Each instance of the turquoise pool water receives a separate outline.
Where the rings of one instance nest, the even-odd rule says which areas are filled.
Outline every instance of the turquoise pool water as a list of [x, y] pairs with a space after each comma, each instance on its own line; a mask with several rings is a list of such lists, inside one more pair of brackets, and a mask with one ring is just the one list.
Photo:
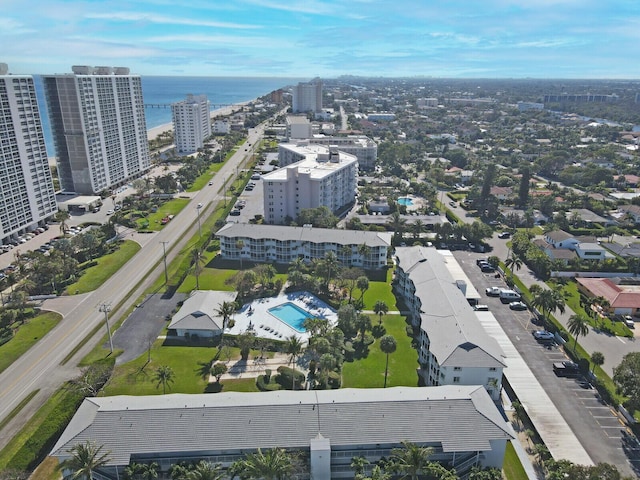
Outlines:
[[298, 332], [301, 333], [307, 332], [303, 326], [304, 321], [309, 318], [314, 316], [310, 313], [292, 303], [288, 302], [272, 308], [267, 311], [273, 315], [281, 321], [288, 325]]
[[411, 198], [407, 197], [399, 197], [397, 201], [398, 204], [405, 206], [412, 206], [413, 204], [413, 202]]

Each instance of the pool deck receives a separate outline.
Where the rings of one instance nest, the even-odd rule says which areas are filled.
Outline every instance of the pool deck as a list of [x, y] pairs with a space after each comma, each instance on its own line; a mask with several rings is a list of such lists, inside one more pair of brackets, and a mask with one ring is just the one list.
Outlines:
[[314, 317], [325, 318], [333, 324], [337, 323], [337, 313], [327, 304], [308, 292], [298, 291], [273, 297], [258, 299], [244, 305], [232, 317], [235, 322], [234, 326], [226, 332], [232, 335], [238, 335], [252, 328], [258, 337], [279, 340], [285, 340], [292, 335], [296, 335], [302, 342], [308, 342], [309, 334], [305, 332], [299, 332], [267, 311], [288, 302], [289, 302], [308, 312]]

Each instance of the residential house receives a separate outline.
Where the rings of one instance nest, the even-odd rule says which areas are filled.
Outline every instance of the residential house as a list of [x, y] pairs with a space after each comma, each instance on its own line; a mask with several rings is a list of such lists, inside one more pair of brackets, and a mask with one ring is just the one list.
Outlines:
[[578, 285], [578, 289], [587, 296], [593, 298], [602, 297], [608, 302], [607, 313], [611, 314], [640, 316], [640, 284], [634, 280], [625, 280], [629, 283], [623, 283], [623, 280], [619, 278], [589, 278], [577, 277], [576, 281]]

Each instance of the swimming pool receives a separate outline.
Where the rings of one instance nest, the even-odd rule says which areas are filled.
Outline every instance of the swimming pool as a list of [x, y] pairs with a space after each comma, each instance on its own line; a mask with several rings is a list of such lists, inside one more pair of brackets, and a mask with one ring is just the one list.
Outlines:
[[300, 333], [307, 332], [303, 326], [304, 321], [308, 318], [313, 318], [312, 314], [290, 302], [288, 302], [269, 309], [268, 312], [295, 330]]
[[409, 197], [399, 197], [397, 201], [398, 204], [406, 206], [412, 206], [413, 204], [413, 202], [411, 198]]

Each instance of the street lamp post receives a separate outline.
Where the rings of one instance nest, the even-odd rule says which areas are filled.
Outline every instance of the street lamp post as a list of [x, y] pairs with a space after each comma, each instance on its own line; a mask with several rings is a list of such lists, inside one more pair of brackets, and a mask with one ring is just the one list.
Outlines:
[[198, 228], [199, 232], [199, 236], [201, 239], [201, 228], [200, 215], [200, 211], [202, 207], [202, 204], [198, 204], [196, 208], [197, 212]]
[[102, 303], [99, 308], [99, 311], [103, 312], [105, 315], [105, 321], [109, 340], [110, 348], [110, 352], [113, 353], [113, 344], [111, 332], [110, 330], [108, 314], [111, 310], [111, 308], [110, 304], [104, 303]]
[[167, 270], [166, 251], [166, 245], [170, 242], [166, 241], [160, 241], [163, 247], [163, 256], [164, 266], [165, 280], [165, 284], [168, 284], [168, 274]]

